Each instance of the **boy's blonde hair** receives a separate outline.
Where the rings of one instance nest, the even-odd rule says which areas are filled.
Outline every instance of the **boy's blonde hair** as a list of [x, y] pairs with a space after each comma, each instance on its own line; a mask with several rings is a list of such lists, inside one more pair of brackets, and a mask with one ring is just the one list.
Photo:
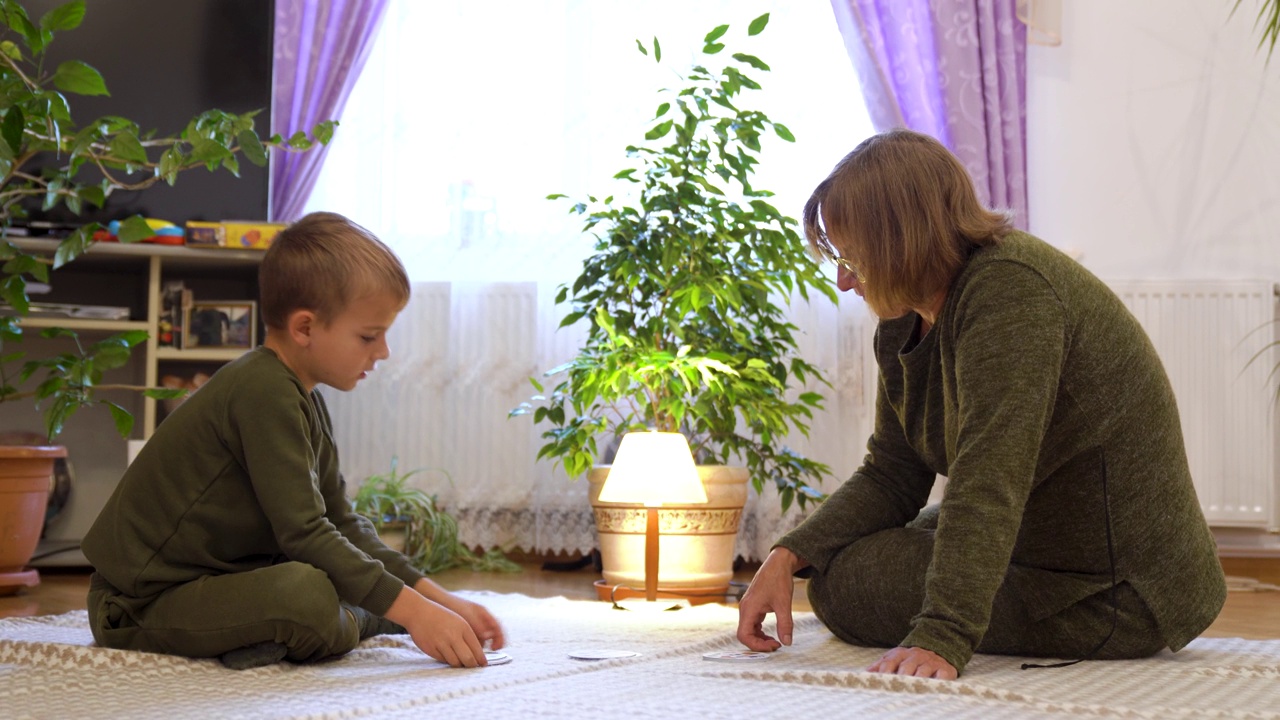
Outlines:
[[402, 306], [408, 302], [410, 289], [406, 272], [398, 257], [371, 232], [338, 213], [314, 211], [282, 230], [273, 240], [259, 270], [261, 313], [267, 328], [283, 329], [292, 313], [302, 309], [314, 312], [321, 323], [328, 323], [347, 308], [352, 301], [376, 292], [385, 292], [398, 300]]
[[995, 243], [1013, 230], [1008, 214], [987, 209], [979, 203], [970, 175], [957, 158], [933, 137], [907, 130], [894, 130], [868, 138], [842, 160], [814, 192], [804, 207], [804, 231], [812, 251], [830, 260], [841, 256], [857, 267], [864, 279], [864, 296], [870, 308], [882, 317], [926, 306], [939, 290], [948, 287], [974, 248]]

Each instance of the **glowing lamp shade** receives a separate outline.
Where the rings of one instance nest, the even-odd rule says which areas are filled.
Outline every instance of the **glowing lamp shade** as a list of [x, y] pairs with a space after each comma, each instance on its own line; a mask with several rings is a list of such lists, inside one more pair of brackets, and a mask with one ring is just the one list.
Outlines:
[[651, 508], [667, 504], [698, 504], [707, 502], [707, 497], [701, 482], [686, 439], [682, 434], [667, 432], [632, 432], [624, 436], [599, 496], [601, 502], [638, 503]]
[[599, 497], [601, 502], [638, 503], [646, 506], [645, 575], [646, 603], [652, 606], [657, 600], [660, 527], [658, 509], [662, 504], [700, 504], [708, 501], [687, 442], [682, 434], [665, 432], [632, 432], [624, 436]]

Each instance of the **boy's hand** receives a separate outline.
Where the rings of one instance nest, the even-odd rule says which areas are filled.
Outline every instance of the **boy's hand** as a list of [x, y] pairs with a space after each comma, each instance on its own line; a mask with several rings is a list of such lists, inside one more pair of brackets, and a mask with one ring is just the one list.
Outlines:
[[424, 609], [416, 626], [405, 625], [417, 647], [428, 655], [453, 667], [478, 667], [487, 665], [487, 660], [482, 646], [471, 626], [465, 619], [451, 610], [431, 601], [426, 601]]
[[492, 614], [483, 606], [453, 595], [441, 600], [441, 604], [452, 610], [464, 619], [476, 635], [482, 644], [493, 650], [498, 650], [505, 646], [504, 634], [500, 624]]
[[483, 606], [463, 599], [447, 591], [428, 578], [423, 577], [412, 588], [426, 598], [454, 611], [466, 621], [483, 644], [487, 644], [490, 649], [495, 650], [501, 649], [505, 644], [505, 638], [501, 625]]
[[417, 647], [431, 657], [454, 667], [479, 667], [487, 665], [484, 650], [476, 634], [468, 620], [452, 610], [423, 596], [412, 588], [405, 587], [384, 616], [401, 625], [407, 630]]

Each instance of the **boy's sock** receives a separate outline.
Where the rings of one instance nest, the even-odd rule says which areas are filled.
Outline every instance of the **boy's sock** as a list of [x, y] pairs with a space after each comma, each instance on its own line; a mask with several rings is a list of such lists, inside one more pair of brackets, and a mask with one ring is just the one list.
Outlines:
[[273, 664], [283, 659], [287, 653], [288, 649], [284, 644], [272, 641], [268, 641], [222, 654], [219, 658], [223, 665], [233, 670], [244, 670]]
[[379, 635], [390, 634], [407, 634], [407, 630], [398, 624], [367, 611], [362, 608], [343, 603], [343, 608], [351, 613], [359, 630], [360, 641]]

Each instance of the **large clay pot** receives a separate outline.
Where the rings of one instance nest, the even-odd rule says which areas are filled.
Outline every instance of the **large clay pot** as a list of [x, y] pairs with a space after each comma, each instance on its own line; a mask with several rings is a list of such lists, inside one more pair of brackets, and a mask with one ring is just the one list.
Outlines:
[[[742, 467], [720, 466], [699, 466], [698, 470], [708, 497], [706, 505], [663, 506], [659, 510], [659, 588], [673, 591], [692, 590], [709, 597], [727, 590], [733, 575], [736, 539], [747, 494], [748, 470]], [[646, 509], [640, 504], [600, 502], [598, 498], [610, 467], [601, 464], [589, 471], [590, 497], [597, 525], [605, 586], [638, 589], [642, 597], [645, 584], [645, 551]]]
[[37, 546], [44, 523], [48, 498], [54, 476], [55, 459], [66, 456], [66, 448], [57, 446], [0, 446], [0, 596], [13, 594], [23, 587], [39, 584], [38, 571], [25, 568]]

